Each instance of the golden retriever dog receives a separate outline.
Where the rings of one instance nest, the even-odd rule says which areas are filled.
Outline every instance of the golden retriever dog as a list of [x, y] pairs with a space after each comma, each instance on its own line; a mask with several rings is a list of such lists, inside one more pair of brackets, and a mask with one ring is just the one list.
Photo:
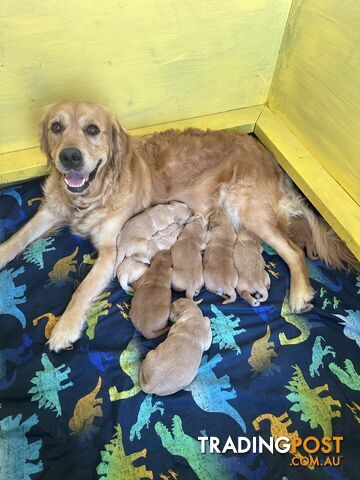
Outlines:
[[235, 289], [238, 282], [238, 274], [235, 268], [233, 257], [234, 247], [236, 239], [236, 234], [233, 226], [228, 217], [222, 209], [218, 209], [209, 217], [208, 228], [206, 235], [206, 246], [203, 258], [203, 269], [205, 288], [219, 295], [226, 294], [229, 298], [223, 302], [224, 304], [236, 301], [236, 293]]
[[146, 257], [150, 238], [157, 232], [174, 223], [180, 224], [184, 224], [191, 214], [189, 207], [185, 204], [180, 202], [171, 202], [168, 204], [160, 204], [147, 209], [142, 213], [129, 220], [124, 226], [118, 236], [117, 243], [117, 263], [120, 264], [125, 257], [130, 257], [134, 256], [138, 259], [145, 263], [149, 263], [150, 259]]
[[173, 394], [186, 387], [195, 379], [204, 352], [210, 348], [212, 340], [212, 333], [209, 318], [203, 316], [202, 312], [193, 300], [181, 298], [175, 301], [172, 306], [170, 319], [175, 323], [170, 329], [167, 338], [156, 349], [149, 352], [141, 365], [139, 381], [141, 387], [144, 392], [163, 396]]
[[199, 215], [195, 215], [189, 219], [182, 232], [179, 238], [171, 249], [173, 263], [172, 288], [177, 291], [186, 291], [186, 297], [192, 299], [194, 295], [198, 295], [204, 284], [203, 272], [202, 251], [205, 247], [206, 228], [206, 224], [203, 218]]
[[290, 220], [288, 227], [288, 231], [289, 235], [293, 242], [297, 244], [301, 249], [305, 249], [307, 256], [311, 259], [315, 260], [319, 258], [316, 249], [315, 243], [313, 239], [311, 229], [307, 219], [302, 217], [295, 217]]
[[309, 281], [303, 251], [288, 237], [287, 228], [291, 216], [313, 217], [309, 223], [319, 257], [335, 267], [350, 265], [359, 268], [356, 260], [322, 219], [316, 215], [303, 203], [291, 182], [272, 156], [255, 137], [227, 132], [190, 129], [183, 131], [170, 130], [162, 133], [131, 138], [112, 115], [99, 105], [79, 100], [69, 100], [50, 106], [40, 122], [40, 145], [50, 165], [50, 174], [44, 184], [45, 200], [34, 217], [0, 247], [0, 269], [38, 238], [67, 224], [76, 233], [90, 238], [98, 252], [98, 260], [76, 291], [52, 332], [49, 342], [50, 349], [56, 351], [69, 347], [80, 337], [88, 309], [113, 277], [116, 258], [116, 238], [127, 221], [150, 206], [175, 200], [186, 203], [189, 208], [205, 217], [217, 207], [222, 206], [236, 227], [241, 225], [258, 236], [276, 250], [288, 265], [291, 277], [290, 306], [293, 312], [302, 312], [310, 309], [314, 292]]
[[[246, 230], [240, 229], [237, 235], [237, 239], [234, 248], [234, 264], [238, 274], [238, 281], [236, 290], [239, 295], [251, 305], [255, 307], [260, 305], [260, 302], [265, 302], [268, 298], [268, 291], [270, 287], [270, 278], [265, 268], [265, 262], [262, 255], [262, 244], [258, 237]], [[256, 294], [254, 298], [251, 294]]]
[[171, 301], [171, 288], [172, 260], [170, 251], [161, 251], [155, 255], [148, 269], [134, 285], [135, 293], [132, 299], [129, 314], [130, 319], [137, 330], [145, 337], [149, 339], [155, 338], [163, 334], [167, 329], [168, 320], [170, 315]]
[[121, 286], [126, 292], [133, 292], [134, 290], [130, 285], [138, 280], [145, 272], [148, 268], [148, 260], [151, 261], [152, 257], [159, 251], [166, 250], [170, 250], [176, 241], [183, 227], [180, 224], [174, 223], [153, 235], [149, 241], [145, 255], [146, 262], [143, 262], [135, 251], [134, 256], [124, 259], [117, 269], [116, 275]]

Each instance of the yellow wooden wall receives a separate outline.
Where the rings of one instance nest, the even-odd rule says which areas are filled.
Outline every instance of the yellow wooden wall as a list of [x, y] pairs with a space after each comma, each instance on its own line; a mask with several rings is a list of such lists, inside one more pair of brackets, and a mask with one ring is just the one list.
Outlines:
[[[360, 0], [294, 0], [289, 18], [268, 100], [269, 107], [292, 132], [303, 145], [319, 162], [352, 198], [360, 206], [360, 10]], [[328, 181], [329, 193], [331, 197], [331, 185]]]
[[291, 1], [284, 0], [63, 0], [2, 0], [0, 10], [1, 35], [0, 40], [0, 153], [33, 147], [38, 144], [37, 125], [43, 106], [65, 98], [80, 97], [105, 104], [119, 115], [124, 125], [129, 129], [260, 105], [266, 101]]

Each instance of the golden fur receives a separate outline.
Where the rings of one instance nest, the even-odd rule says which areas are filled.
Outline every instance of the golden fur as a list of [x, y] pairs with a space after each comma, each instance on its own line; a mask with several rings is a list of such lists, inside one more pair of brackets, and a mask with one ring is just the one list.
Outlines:
[[[41, 148], [49, 160], [50, 174], [44, 185], [45, 201], [33, 218], [0, 247], [0, 269], [31, 243], [51, 230], [68, 224], [74, 232], [90, 238], [98, 251], [98, 261], [74, 293], [67, 308], [53, 330], [49, 343], [51, 349], [57, 351], [68, 347], [79, 338], [91, 303], [105, 288], [113, 276], [116, 256], [116, 238], [127, 220], [150, 206], [175, 200], [184, 202], [196, 213], [206, 216], [220, 205], [224, 208], [236, 227], [240, 225], [253, 232], [278, 252], [289, 266], [291, 275], [290, 307], [295, 313], [310, 309], [313, 291], [309, 282], [303, 252], [288, 236], [287, 227], [291, 218], [300, 215], [307, 217], [319, 256], [336, 267], [350, 264], [357, 267], [357, 262], [344, 245], [325, 223], [307, 207], [271, 154], [253, 136], [230, 133], [189, 129], [182, 132], [173, 130], [131, 139], [117, 120], [102, 107], [88, 102], [70, 100], [50, 106], [40, 124]], [[60, 152], [65, 148], [76, 147], [83, 154], [83, 174], [95, 176], [82, 194], [72, 193], [65, 182], [66, 171], [60, 161]], [[100, 129], [97, 136], [89, 136], [86, 129], [88, 124], [94, 124]], [[60, 134], [52, 132], [54, 122], [61, 122], [63, 128]]]

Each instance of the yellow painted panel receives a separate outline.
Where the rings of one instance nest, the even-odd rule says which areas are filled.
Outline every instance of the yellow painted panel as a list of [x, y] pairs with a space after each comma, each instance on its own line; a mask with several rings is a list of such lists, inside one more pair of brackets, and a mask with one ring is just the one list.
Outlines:
[[345, 242], [360, 261], [360, 207], [336, 181], [328, 172], [309, 152], [287, 128], [285, 124], [266, 106], [262, 112], [255, 126], [255, 134], [274, 155], [280, 164], [312, 203], [336, 232]]
[[[251, 133], [254, 129], [255, 123], [263, 108], [263, 104], [253, 107], [190, 119], [131, 130], [129, 133], [135, 135], [144, 135], [156, 131], [163, 131], [172, 128], [176, 128], [183, 129], [189, 127], [218, 130], [222, 129], [235, 131], [241, 133]], [[40, 151], [39, 147], [35, 147], [27, 149], [0, 154], [0, 185], [3, 184], [22, 181], [31, 178], [46, 175], [48, 172], [45, 158]]]
[[[360, 0], [341, 1], [337, 0], [294, 0], [291, 10], [276, 70], [269, 95], [269, 106], [284, 122], [306, 148], [351, 196], [360, 206], [360, 104], [359, 100], [360, 82]], [[322, 185], [331, 196], [331, 183]]]
[[0, 151], [5, 152], [32, 147], [37, 144], [37, 122], [44, 105], [67, 98], [79, 97], [102, 103], [118, 114], [125, 126], [130, 129], [263, 104], [266, 100], [290, 6], [291, 0], [107, 0], [102, 2], [97, 0], [46, 0], [1, 0], [0, 71]]

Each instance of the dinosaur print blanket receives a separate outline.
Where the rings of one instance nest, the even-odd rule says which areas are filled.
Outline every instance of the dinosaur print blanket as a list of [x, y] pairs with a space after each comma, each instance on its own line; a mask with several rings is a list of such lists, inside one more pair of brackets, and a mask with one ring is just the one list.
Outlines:
[[[96, 261], [96, 253], [89, 242], [64, 229], [60, 233], [37, 240], [0, 272], [0, 480], [93, 480], [161, 479], [168, 480], [356, 479], [360, 470], [360, 276], [343, 274], [325, 267], [321, 261], [308, 261], [311, 281], [316, 290], [315, 308], [307, 314], [297, 315], [289, 311], [289, 274], [285, 263], [266, 245], [264, 255], [272, 283], [269, 300], [256, 309], [239, 299], [234, 304], [222, 305], [220, 298], [209, 292], [201, 291], [202, 310], [211, 320], [213, 344], [203, 357], [198, 376], [187, 389], [168, 397], [147, 396], [139, 389], [138, 376], [141, 359], [163, 339], [147, 340], [135, 332], [128, 315], [131, 299], [114, 281], [91, 308], [82, 337], [72, 349], [56, 354], [48, 350], [46, 342], [75, 290]], [[222, 447], [230, 436], [236, 445], [238, 437], [273, 439], [281, 437], [343, 437], [340, 455], [308, 452], [301, 445], [296, 452], [284, 453], [252, 450], [242, 453], [229, 449], [224, 453], [211, 453], [208, 441], [202, 454], [198, 437], [216, 437]], [[23, 225], [37, 210], [42, 200], [39, 180], [25, 184], [0, 190], [0, 242], [4, 241]], [[310, 462], [311, 458], [321, 460], [318, 466]]]

